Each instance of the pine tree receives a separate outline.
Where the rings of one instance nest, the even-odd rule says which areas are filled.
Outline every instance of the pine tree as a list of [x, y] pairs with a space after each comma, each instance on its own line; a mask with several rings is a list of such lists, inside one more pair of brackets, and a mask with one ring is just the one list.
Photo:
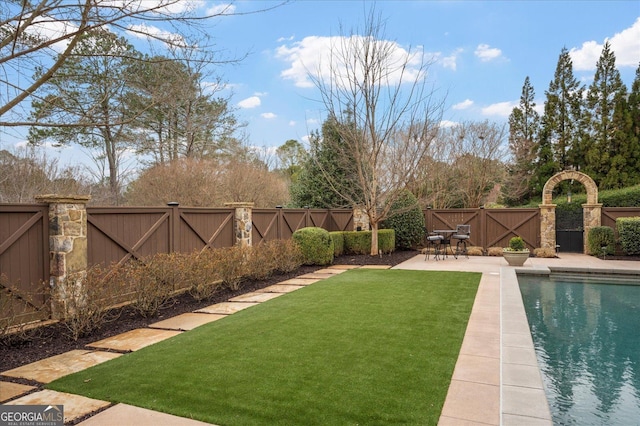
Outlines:
[[636, 185], [640, 183], [640, 64], [636, 71], [635, 78], [632, 84], [629, 96], [627, 102], [627, 108], [629, 116], [629, 126], [627, 143], [628, 143], [626, 167], [625, 172], [629, 179], [624, 186]]
[[626, 105], [626, 88], [622, 81], [619, 71], [615, 68], [615, 55], [610, 47], [608, 40], [604, 45], [601, 55], [597, 63], [594, 79], [587, 92], [584, 127], [586, 133], [583, 140], [585, 160], [583, 171], [589, 174], [599, 185], [601, 189], [623, 187], [625, 179], [623, 172], [626, 167], [626, 148], [628, 148], [627, 133], [631, 128], [627, 122], [630, 117]]
[[509, 204], [522, 202], [529, 199], [533, 194], [533, 185], [532, 181], [535, 169], [536, 147], [536, 140], [538, 136], [540, 121], [539, 115], [535, 109], [535, 92], [528, 75], [524, 82], [519, 106], [514, 108], [509, 118], [509, 147], [513, 159], [509, 169], [509, 176], [503, 187], [503, 199]]
[[[563, 48], [559, 57], [554, 77], [545, 93], [547, 98], [545, 102], [541, 136], [538, 148], [538, 181], [545, 181], [556, 172], [571, 167], [580, 168], [583, 154], [580, 149], [579, 140], [580, 133], [579, 128], [582, 107], [581, 102], [584, 89], [574, 76], [572, 62], [568, 50]], [[541, 156], [543, 150], [552, 149], [553, 157], [552, 163], [548, 152]]]

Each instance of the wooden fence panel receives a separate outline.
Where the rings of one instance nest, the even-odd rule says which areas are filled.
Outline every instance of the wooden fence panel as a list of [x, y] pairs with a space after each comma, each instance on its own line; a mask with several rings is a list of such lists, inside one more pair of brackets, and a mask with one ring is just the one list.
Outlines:
[[264, 240], [267, 241], [274, 239], [278, 239], [280, 222], [280, 215], [279, 213], [280, 209], [252, 209], [252, 244], [257, 245]]
[[167, 207], [133, 208], [124, 207], [110, 208], [93, 208], [87, 207], [88, 265], [100, 264], [107, 265], [114, 263], [122, 263], [132, 258], [140, 259], [158, 253], [169, 253], [172, 248], [172, 234], [171, 217], [172, 209]]
[[173, 251], [187, 253], [197, 250], [202, 250], [205, 248], [217, 248], [230, 247], [235, 244], [234, 221], [234, 209], [187, 208], [176, 208], [172, 215], [174, 219], [176, 228], [173, 237]]
[[485, 247], [487, 248], [496, 246], [501, 247], [507, 247], [510, 239], [515, 236], [521, 236], [530, 249], [540, 247], [540, 212], [538, 208], [522, 209], [513, 209], [489, 209], [485, 210], [486, 218], [486, 232]]
[[0, 326], [9, 322], [15, 324], [50, 318], [51, 313], [50, 296], [47, 290], [50, 276], [49, 264], [48, 205], [0, 205], [0, 275], [2, 279], [0, 283], [0, 290], [2, 294], [0, 300]]
[[332, 209], [328, 211], [329, 217], [328, 226], [326, 229], [329, 231], [354, 231], [353, 220], [353, 210], [349, 209]]

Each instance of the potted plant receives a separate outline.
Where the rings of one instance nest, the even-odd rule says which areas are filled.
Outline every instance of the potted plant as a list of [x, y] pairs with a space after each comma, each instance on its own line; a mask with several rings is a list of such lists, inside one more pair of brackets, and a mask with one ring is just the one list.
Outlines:
[[503, 248], [503, 256], [507, 261], [510, 266], [522, 266], [528, 258], [530, 253], [528, 248], [526, 248], [524, 241], [521, 237], [512, 237], [509, 242], [509, 247]]

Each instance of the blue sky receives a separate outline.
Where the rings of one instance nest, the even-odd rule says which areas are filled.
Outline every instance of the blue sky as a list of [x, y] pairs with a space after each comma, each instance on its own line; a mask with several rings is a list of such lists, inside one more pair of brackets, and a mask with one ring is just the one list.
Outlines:
[[[592, 81], [596, 63], [605, 40], [611, 40], [620, 72], [629, 89], [640, 60], [640, 1], [377, 1], [375, 7], [386, 21], [386, 38], [394, 41], [402, 48], [421, 49], [435, 59], [428, 77], [446, 99], [445, 120], [456, 122], [468, 120], [505, 122], [510, 111], [518, 102], [525, 77], [529, 76], [534, 87], [539, 108], [544, 104], [544, 93], [553, 77], [559, 54], [563, 47], [572, 50], [575, 76], [587, 85]], [[294, 60], [311, 62], [315, 56], [321, 55], [318, 38], [337, 36], [363, 26], [365, 11], [372, 3], [356, 1], [321, 1], [301, 0], [262, 14], [221, 18], [211, 32], [221, 45], [232, 51], [251, 51], [249, 57], [223, 76], [233, 88], [233, 104], [239, 108], [237, 114], [249, 123], [250, 143], [257, 146], [279, 146], [289, 138], [304, 142], [309, 131], [318, 128], [324, 116], [316, 88], [304, 86], [304, 68], [294, 66]], [[236, 12], [253, 5], [241, 2], [236, 4]], [[270, 2], [256, 2], [264, 6]]]
[[[394, 41], [399, 49], [423, 52], [434, 61], [429, 70], [428, 80], [438, 89], [437, 96], [446, 96], [444, 119], [449, 123], [471, 120], [504, 123], [512, 109], [518, 102], [525, 77], [529, 76], [536, 93], [536, 101], [541, 112], [545, 97], [544, 93], [552, 79], [561, 49], [565, 47], [571, 51], [575, 76], [586, 85], [591, 83], [603, 42], [610, 40], [617, 59], [617, 67], [629, 89], [640, 61], [640, 0], [616, 1], [408, 1], [375, 1], [376, 10], [386, 22], [386, 39]], [[355, 0], [297, 0], [263, 13], [242, 14], [249, 11], [272, 6], [278, 1], [236, 1], [228, 10], [237, 14], [214, 18], [207, 27], [218, 48], [228, 57], [250, 55], [239, 64], [216, 67], [213, 72], [227, 83], [227, 89], [220, 94], [231, 96], [230, 101], [240, 119], [248, 123], [246, 130], [249, 144], [258, 147], [278, 147], [290, 138], [305, 143], [309, 132], [319, 128], [325, 116], [318, 92], [309, 82], [305, 69], [313, 69], [316, 60], [328, 50], [328, 38], [342, 35], [363, 27], [366, 13], [374, 3]], [[51, 153], [62, 156], [63, 164], [76, 162], [84, 156], [77, 147]], [[222, 2], [207, 0], [191, 0], [196, 7], [204, 11], [223, 6]], [[0, 136], [0, 149], [21, 141], [13, 128], [10, 135]]]

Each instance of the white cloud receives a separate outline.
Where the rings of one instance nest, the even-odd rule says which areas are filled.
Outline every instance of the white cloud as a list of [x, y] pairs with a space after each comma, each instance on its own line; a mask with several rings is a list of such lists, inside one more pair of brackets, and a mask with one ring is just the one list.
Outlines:
[[186, 42], [183, 37], [178, 34], [163, 30], [154, 26], [143, 24], [139, 24], [137, 25], [130, 25], [127, 30], [127, 33], [141, 39], [154, 40], [158, 40], [176, 46], [186, 46]]
[[508, 117], [511, 113], [513, 109], [518, 105], [518, 102], [511, 101], [502, 102], [493, 104], [483, 108], [481, 111], [483, 115], [488, 116], [493, 116]]
[[[612, 51], [616, 54], [616, 67], [637, 67], [640, 56], [640, 25], [640, 17], [638, 17], [632, 26], [616, 34], [609, 39]], [[595, 41], [591, 40], [583, 43], [581, 48], [572, 48], [569, 52], [575, 70], [584, 71], [595, 70], [598, 61], [602, 52], [603, 45]]]
[[442, 67], [452, 69], [450, 70], [456, 71], [457, 67], [457, 61], [460, 55], [463, 51], [463, 48], [458, 48], [451, 53], [447, 56], [442, 56], [441, 52], [434, 53], [429, 55], [442, 65]]
[[462, 110], [470, 108], [474, 103], [472, 100], [468, 99], [465, 100], [454, 105], [453, 106], [452, 108], [455, 110]]
[[261, 105], [261, 99], [257, 96], [252, 96], [250, 97], [245, 99], [237, 103], [240, 108], [248, 109], [255, 108]]
[[[309, 77], [309, 73], [321, 79], [327, 79], [332, 72], [332, 68], [343, 74], [344, 64], [338, 63], [331, 64], [332, 59], [331, 49], [346, 43], [360, 44], [364, 42], [362, 36], [350, 36], [351, 40], [347, 40], [343, 37], [337, 36], [331, 37], [309, 36], [298, 42], [288, 45], [283, 45], [277, 48], [276, 53], [277, 57], [289, 63], [289, 67], [280, 73], [284, 79], [293, 80], [297, 87], [309, 88], [315, 86]], [[409, 52], [393, 41], [377, 40], [381, 45], [392, 50], [390, 63], [399, 64], [406, 61], [409, 66], [404, 70], [404, 75], [400, 75], [402, 70], [398, 67], [397, 71], [390, 74], [390, 84], [398, 83], [400, 78], [410, 81], [421, 77], [419, 68], [421, 61], [422, 49]], [[336, 61], [335, 54], [332, 60]], [[356, 73], [362, 72], [356, 69]]]
[[292, 120], [291, 121], [290, 120], [288, 124], [290, 127], [294, 127], [297, 123], [296, 121]]
[[226, 3], [222, 3], [213, 6], [207, 10], [207, 15], [231, 15], [235, 13], [236, 7], [234, 4]]
[[491, 47], [487, 44], [479, 44], [474, 53], [481, 61], [486, 62], [493, 60], [500, 57], [502, 55], [502, 51], [500, 49]]
[[440, 128], [449, 128], [457, 126], [460, 123], [448, 120], [442, 120], [439, 125]]
[[268, 112], [266, 113], [262, 113], [261, 116], [262, 117], [266, 119], [273, 119], [277, 117], [278, 116], [274, 113]]

